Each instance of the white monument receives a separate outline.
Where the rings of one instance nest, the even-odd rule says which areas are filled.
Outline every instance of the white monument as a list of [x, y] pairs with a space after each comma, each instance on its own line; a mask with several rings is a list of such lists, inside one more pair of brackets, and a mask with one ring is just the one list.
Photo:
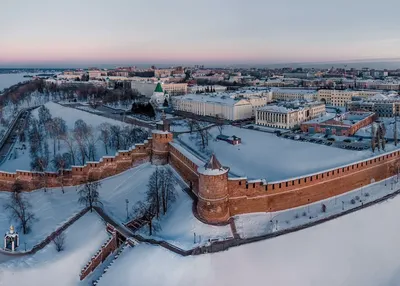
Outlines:
[[15, 251], [15, 250], [19, 245], [19, 236], [17, 232], [15, 232], [14, 228], [11, 224], [9, 231], [5, 234], [4, 239], [4, 249], [6, 250]]

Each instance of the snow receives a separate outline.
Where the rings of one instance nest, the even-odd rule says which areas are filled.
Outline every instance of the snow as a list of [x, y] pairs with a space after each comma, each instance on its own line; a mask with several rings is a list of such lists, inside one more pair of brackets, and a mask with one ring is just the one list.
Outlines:
[[[387, 118], [387, 117], [384, 118], [382, 117], [378, 119], [383, 122], [386, 130], [386, 134], [385, 137], [391, 139], [395, 138], [394, 137], [394, 127], [395, 119], [391, 117]], [[369, 125], [367, 126], [362, 128], [357, 131], [355, 135], [363, 137], [371, 137], [371, 131], [372, 127], [373, 126]], [[400, 122], [398, 119], [397, 121], [397, 134], [398, 140], [400, 137]]]
[[[32, 210], [38, 220], [34, 222], [31, 233], [24, 235], [18, 230], [20, 233], [21, 246], [27, 243], [27, 250], [47, 237], [52, 232], [62, 225], [85, 206], [78, 204], [79, 196], [76, 191], [77, 187], [65, 187], [64, 195], [59, 188], [50, 189], [46, 192], [39, 190], [28, 193], [24, 193], [24, 197], [32, 204]], [[104, 179], [100, 188], [99, 187], [100, 198], [107, 213], [120, 222], [126, 222], [126, 204], [125, 200], [129, 198], [129, 208], [144, 197], [148, 180], [150, 176], [156, 167], [147, 163], [134, 168], [130, 169], [120, 174]], [[8, 231], [10, 224], [17, 225], [17, 222], [10, 222], [8, 214], [5, 210], [2, 203], [0, 205], [0, 231]], [[10, 194], [6, 192], [0, 192], [0, 201], [6, 203]]]
[[205, 165], [205, 162], [201, 160], [178, 143], [176, 142], [170, 142], [169, 144], [179, 151], [182, 154], [190, 160], [196, 165], [198, 166], [202, 166]]
[[[193, 200], [184, 192], [178, 189], [178, 194], [177, 201], [172, 206], [169, 212], [159, 220], [162, 230], [151, 236], [148, 236], [148, 227], [146, 226], [139, 230], [140, 234], [145, 237], [161, 240], [164, 240], [174, 245], [186, 250], [191, 249], [197, 246], [206, 244], [209, 239], [222, 239], [234, 236], [229, 225], [223, 226], [214, 226], [202, 223], [194, 217], [192, 210]], [[196, 242], [194, 242], [194, 235], [196, 235]]]
[[[334, 197], [304, 206], [277, 212], [265, 213], [257, 213], [238, 215], [234, 217], [237, 231], [240, 237], [245, 238], [259, 236], [272, 233], [281, 230], [288, 229], [308, 223], [320, 220], [340, 213], [344, 210], [350, 210], [372, 201], [379, 199], [400, 189], [400, 181], [397, 183], [397, 176], [379, 182], [375, 182], [367, 186], [351, 191], [339, 196]], [[322, 204], [326, 205], [326, 211], [322, 213]], [[352, 202], [354, 199], [354, 205]]]
[[228, 173], [228, 169], [209, 169], [204, 167], [200, 167], [199, 169], [198, 167], [198, 173], [201, 174], [205, 175], [214, 176], [225, 174], [227, 171]]
[[101, 279], [99, 286], [110, 285], [193, 285], [247, 285], [314, 286], [361, 285], [365, 286], [388, 285], [399, 285], [400, 281], [399, 269], [400, 263], [397, 247], [400, 236], [400, 227], [397, 214], [400, 207], [400, 196], [394, 199], [305, 230], [268, 240], [232, 248], [227, 251], [197, 256], [183, 257], [157, 246], [141, 244], [129, 250], [119, 259], [113, 265]]
[[[247, 177], [251, 179], [265, 179], [270, 182], [304, 175], [344, 165], [376, 155], [369, 150], [359, 151], [354, 151], [342, 149], [306, 142], [300, 142], [277, 137], [276, 135], [232, 126], [225, 126], [223, 130], [223, 134], [228, 135], [236, 135], [242, 139], [242, 143], [238, 145], [232, 145], [226, 142], [218, 140], [210, 139], [207, 151], [200, 151], [199, 142], [196, 138], [196, 134], [182, 134], [179, 137], [183, 142], [195, 150], [206, 159], [213, 151], [221, 164], [230, 168], [230, 175], [243, 177]], [[214, 127], [209, 130], [213, 138], [220, 134], [218, 128]], [[393, 145], [387, 145], [388, 150], [394, 149]]]
[[57, 252], [53, 244], [50, 244], [43, 249], [32, 256], [19, 258], [6, 263], [0, 264], [0, 285], [11, 285], [26, 286], [30, 285], [53, 286], [53, 285], [64, 286], [77, 285], [79, 282], [79, 274], [84, 265], [89, 261], [92, 256], [108, 238], [104, 223], [96, 213], [88, 213], [71, 226], [65, 232], [65, 250], [61, 252]]
[[[74, 126], [76, 120], [81, 119], [87, 124], [93, 126], [95, 137], [99, 136], [97, 129], [101, 123], [106, 122], [113, 125], [126, 126], [130, 125], [125, 123], [79, 110], [73, 108], [65, 107], [59, 104], [53, 102], [49, 102], [44, 105], [50, 110], [52, 117], [60, 117], [65, 120], [69, 131], [73, 130]], [[17, 142], [9, 154], [14, 154], [16, 148], [17, 158], [9, 156], [0, 167], [1, 171], [14, 172], [18, 169], [21, 170], [31, 170], [30, 164], [29, 147], [28, 145], [26, 150], [21, 150], [23, 144], [30, 145], [27, 143]], [[102, 156], [106, 155], [104, 145], [101, 141], [97, 141], [96, 146], [96, 159], [99, 160]], [[60, 154], [68, 151], [67, 145], [62, 141], [60, 142], [61, 149], [56, 151]], [[50, 148], [51, 156], [53, 153], [53, 140], [49, 139], [48, 143]], [[32, 116], [38, 119], [38, 109], [32, 110]], [[109, 150], [109, 155], [114, 155], [117, 150]]]

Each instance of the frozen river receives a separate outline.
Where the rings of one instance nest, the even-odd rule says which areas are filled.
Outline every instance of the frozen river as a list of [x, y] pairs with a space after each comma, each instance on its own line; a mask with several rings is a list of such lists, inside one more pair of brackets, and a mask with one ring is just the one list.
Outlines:
[[20, 82], [24, 82], [25, 81], [30, 80], [30, 78], [24, 78], [24, 76], [28, 74], [25, 73], [15, 73], [11, 74], [0, 74], [0, 92], [1, 94], [2, 90]]

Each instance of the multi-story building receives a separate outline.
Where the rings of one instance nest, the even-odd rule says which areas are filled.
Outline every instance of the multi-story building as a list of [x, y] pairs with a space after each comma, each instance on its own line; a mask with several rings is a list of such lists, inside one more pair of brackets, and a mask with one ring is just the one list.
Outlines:
[[320, 116], [325, 114], [325, 104], [318, 102], [308, 102], [301, 104], [297, 101], [295, 102], [289, 102], [283, 103], [276, 105], [268, 105], [261, 108], [257, 110], [256, 115], [256, 124], [269, 127], [278, 128], [289, 129], [298, 126], [303, 122]]
[[395, 94], [384, 95], [382, 94], [377, 94], [369, 98], [347, 102], [346, 107], [347, 111], [363, 111], [374, 112], [380, 117], [391, 117], [400, 115], [400, 97]]
[[157, 69], [155, 70], [154, 71], [154, 76], [157, 78], [167, 77], [171, 76], [173, 69]]
[[192, 113], [201, 116], [207, 116], [227, 119], [233, 121], [251, 118], [253, 115], [253, 107], [248, 99], [240, 99], [223, 94], [217, 94], [191, 94], [184, 96], [180, 96], [172, 97], [172, 106], [174, 110]]
[[166, 83], [161, 85], [164, 91], [171, 95], [180, 95], [187, 94], [188, 83]]
[[272, 99], [275, 100], [291, 101], [296, 100], [308, 100], [313, 101], [317, 99], [317, 91], [315, 90], [294, 89], [285, 89], [273, 88], [271, 89], [272, 95]]
[[379, 93], [379, 91], [368, 91], [362, 90], [358, 91], [350, 90], [334, 90], [322, 89], [318, 91], [317, 100], [323, 102], [328, 105], [336, 106], [340, 106], [342, 107], [346, 106], [346, 103], [352, 101], [354, 97], [359, 97], [363, 98], [367, 97], [372, 96]]

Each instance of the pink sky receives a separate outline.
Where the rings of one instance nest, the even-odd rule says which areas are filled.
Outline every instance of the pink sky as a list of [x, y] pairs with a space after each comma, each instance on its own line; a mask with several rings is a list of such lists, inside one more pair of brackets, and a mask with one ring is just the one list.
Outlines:
[[236, 0], [205, 0], [196, 2], [179, 0], [164, 1], [160, 0], [147, 1], [137, 0], [96, 1], [90, 0], [51, 1], [47, 0], [25, 1], [3, 2], [0, 20], [0, 64], [23, 63], [80, 62], [96, 62], [100, 63], [115, 62], [188, 62], [276, 62], [327, 61], [400, 57], [400, 21], [397, 13], [400, 9], [400, 1], [388, 0], [371, 3], [359, 0], [348, 1], [338, 0], [334, 3], [310, 0], [305, 1], [283, 0], [279, 1], [261, 0], [240, 1]]

